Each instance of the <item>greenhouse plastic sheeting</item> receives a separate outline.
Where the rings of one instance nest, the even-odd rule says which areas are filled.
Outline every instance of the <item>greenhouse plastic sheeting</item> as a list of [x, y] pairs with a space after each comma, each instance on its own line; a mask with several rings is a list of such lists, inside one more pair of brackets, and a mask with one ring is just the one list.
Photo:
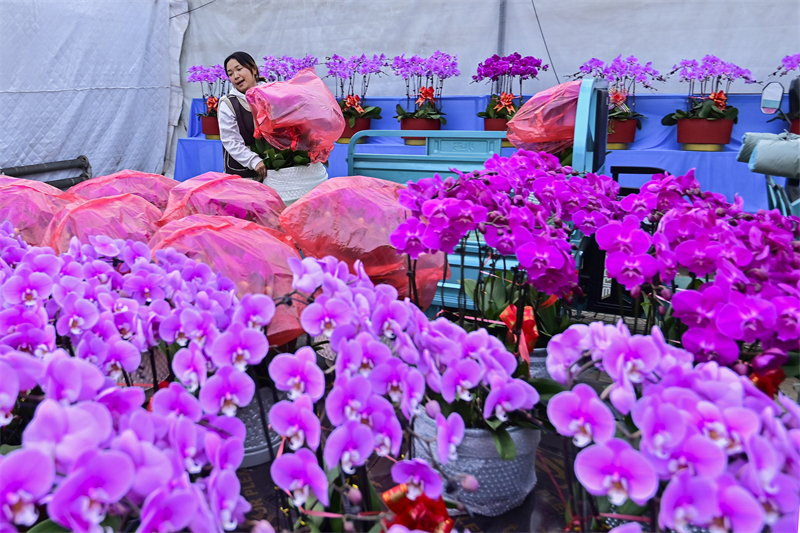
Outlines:
[[129, 170], [124, 170], [105, 176], [100, 176], [78, 183], [67, 191], [91, 199], [119, 195], [129, 193], [139, 196], [163, 211], [166, 207], [171, 189], [178, 185], [177, 181], [161, 175]]
[[279, 216], [286, 206], [275, 190], [259, 182], [237, 176], [213, 172], [208, 172], [179, 184], [170, 191], [168, 205], [158, 226], [162, 226], [172, 221], [194, 214], [201, 214], [221, 216], [229, 216], [253, 222], [269, 228], [280, 229]]
[[82, 242], [88, 242], [88, 237], [102, 235], [117, 239], [128, 239], [147, 242], [155, 232], [157, 222], [161, 216], [161, 211], [145, 200], [132, 194], [122, 195], [88, 200], [83, 203], [66, 207], [53, 218], [46, 230], [43, 239], [43, 245], [51, 246], [58, 254], [67, 251], [71, 239], [74, 235]]
[[[320, 258], [330, 255], [348, 263], [352, 268], [356, 260], [361, 260], [372, 282], [390, 284], [396, 288], [401, 298], [409, 296], [408, 262], [407, 256], [398, 254], [389, 241], [390, 234], [411, 214], [398, 203], [398, 190], [405, 189], [404, 185], [369, 177], [353, 176], [328, 180], [287, 208], [281, 216], [281, 226], [293, 238], [304, 255]], [[442, 278], [445, 258], [443, 253], [420, 255], [416, 268], [416, 277], [421, 307], [428, 308], [435, 295], [438, 281]]]
[[26, 242], [37, 247], [43, 243], [45, 231], [55, 215], [71, 204], [84, 202], [82, 198], [62, 191], [44, 183], [20, 179], [3, 177], [0, 181], [0, 221], [11, 221], [15, 228]]
[[581, 81], [573, 81], [561, 84], [536, 94], [526, 102], [522, 106], [508, 123], [508, 140], [517, 148], [555, 153], [560, 152], [573, 145], [574, 133], [577, 107]]
[[[288, 265], [288, 257], [301, 258], [296, 250], [280, 232], [232, 217], [193, 215], [180, 220], [170, 222], [158, 230], [149, 243], [151, 249], [172, 248], [212, 267], [214, 271], [231, 278], [236, 285], [239, 297], [249, 293], [263, 293], [273, 297], [279, 297], [291, 293], [293, 275]], [[299, 322], [299, 315], [305, 306], [295, 301], [291, 306], [279, 305], [267, 332], [270, 345], [282, 345], [300, 336], [304, 332]]]
[[345, 124], [341, 110], [334, 96], [311, 67], [301, 71], [293, 78], [285, 83], [280, 81], [256, 86], [247, 91], [246, 98], [251, 107], [257, 130], [256, 135], [260, 132], [264, 139], [275, 148], [282, 150], [307, 151], [311, 163], [325, 162], [333, 149], [335, 141], [341, 137]]

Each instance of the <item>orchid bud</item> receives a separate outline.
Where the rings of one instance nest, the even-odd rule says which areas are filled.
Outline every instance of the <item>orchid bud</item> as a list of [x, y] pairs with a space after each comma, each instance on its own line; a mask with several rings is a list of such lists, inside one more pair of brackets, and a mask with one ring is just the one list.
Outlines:
[[345, 532], [350, 533], [354, 532], [355, 531], [355, 527], [352, 521], [344, 521], [343, 524], [343, 528]]
[[666, 315], [667, 311], [666, 307], [664, 305], [660, 305], [658, 308], [658, 313], [662, 315]]
[[672, 292], [671, 290], [667, 288], [663, 288], [660, 293], [662, 298], [668, 301], [670, 301], [672, 297]]
[[749, 369], [747, 365], [743, 363], [737, 363], [737, 364], [733, 366], [733, 370], [738, 373], [738, 374], [743, 376], [747, 376], [749, 372]]
[[476, 492], [479, 488], [479, 484], [477, 479], [472, 475], [467, 474], [462, 477], [461, 481], [461, 485], [464, 490], [468, 492]]
[[352, 487], [348, 490], [347, 497], [353, 505], [360, 505], [363, 500], [362, 494], [359, 489]]
[[631, 296], [634, 300], [638, 299], [641, 295], [642, 291], [641, 286], [637, 285], [638, 286], [634, 286], [630, 291]]
[[275, 533], [273, 526], [266, 520], [258, 520], [254, 525], [250, 533]]
[[441, 408], [438, 402], [434, 400], [432, 400], [426, 403], [425, 410], [426, 414], [432, 419], [436, 419], [437, 415], [441, 413]]

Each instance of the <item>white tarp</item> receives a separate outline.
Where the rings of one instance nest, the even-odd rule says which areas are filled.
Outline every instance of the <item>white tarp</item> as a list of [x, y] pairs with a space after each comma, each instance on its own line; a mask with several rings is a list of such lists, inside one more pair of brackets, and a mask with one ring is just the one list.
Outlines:
[[[170, 102], [170, 0], [131, 1], [95, 0], [0, 0], [0, 150], [0, 167], [25, 165], [87, 156], [96, 176], [127, 168], [158, 173], [162, 171], [167, 144]], [[176, 93], [176, 101], [183, 97]]]

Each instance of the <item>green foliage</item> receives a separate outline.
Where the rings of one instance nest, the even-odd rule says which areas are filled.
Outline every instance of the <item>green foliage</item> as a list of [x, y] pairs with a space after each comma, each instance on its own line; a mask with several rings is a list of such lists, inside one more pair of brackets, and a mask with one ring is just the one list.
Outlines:
[[40, 522], [27, 531], [30, 533], [56, 533], [69, 532], [70, 530], [64, 528], [59, 525], [50, 519], [47, 519]]
[[536, 390], [540, 396], [540, 402], [545, 404], [557, 394], [566, 390], [564, 386], [554, 380], [547, 378], [532, 378], [527, 380]]
[[350, 127], [353, 127], [357, 118], [381, 119], [381, 108], [376, 106], [362, 106], [362, 112], [359, 113], [355, 107], [346, 107], [345, 100], [340, 100], [339, 103], [343, 116], [348, 120]]
[[293, 151], [289, 149], [278, 151], [263, 139], [255, 139], [254, 150], [261, 158], [268, 170], [277, 170], [294, 166], [302, 166], [307, 165], [311, 162], [307, 151]]
[[692, 104], [689, 111], [679, 110], [662, 118], [661, 123], [666, 126], [672, 126], [677, 124], [678, 120], [683, 119], [700, 119], [713, 120], [726, 119], [733, 120], [736, 124], [738, 121], [738, 109], [728, 105], [725, 110], [720, 110], [712, 99], [706, 99], [692, 98]]
[[0, 445], [0, 455], [4, 456], [9, 454], [17, 449], [21, 448], [21, 445], [12, 445], [2, 444], [4, 445]]
[[404, 118], [420, 118], [435, 119], [439, 120], [442, 125], [446, 124], [447, 122], [442, 111], [434, 106], [431, 102], [427, 101], [417, 108], [412, 112], [407, 111], [399, 104], [397, 104], [396, 109], [397, 114], [392, 118], [396, 118], [399, 121]]
[[512, 460], [516, 458], [516, 449], [515, 444], [511, 436], [505, 428], [501, 427], [498, 427], [490, 431], [493, 437], [499, 456], [504, 460]]
[[512, 104], [513, 112], [509, 112], [507, 108], [504, 107], [498, 110], [494, 108], [500, 103], [499, 95], [493, 94], [490, 98], [489, 102], [485, 111], [477, 113], [477, 116], [483, 118], [491, 118], [489, 119], [500, 118], [509, 119], [513, 117], [521, 106], [515, 102]]

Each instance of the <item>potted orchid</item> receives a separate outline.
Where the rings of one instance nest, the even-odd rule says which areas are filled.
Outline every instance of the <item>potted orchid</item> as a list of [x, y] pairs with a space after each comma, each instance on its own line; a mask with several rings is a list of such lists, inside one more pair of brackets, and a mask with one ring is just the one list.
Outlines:
[[[800, 134], [800, 104], [795, 103], [793, 108], [791, 100], [789, 113], [785, 113], [781, 110], [778, 111], [777, 116], [772, 118], [768, 122], [780, 119], [790, 123], [789, 131], [796, 134]], [[782, 60], [781, 65], [769, 77], [780, 76], [785, 76], [790, 72], [800, 70], [800, 54], [786, 55]], [[800, 90], [800, 81], [797, 80], [800, 76], [799, 72], [790, 85], [790, 95], [792, 85], [799, 87], [797, 90]]]
[[[381, 108], [374, 106], [366, 106], [365, 99], [371, 76], [383, 74], [382, 68], [388, 66], [385, 55], [375, 55], [370, 59], [363, 55], [359, 56], [353, 56], [346, 58], [336, 55], [329, 58], [325, 65], [328, 69], [328, 76], [334, 78], [336, 90], [335, 94], [347, 123], [341, 137], [337, 142], [346, 144], [356, 132], [370, 129], [370, 119], [380, 119]], [[362, 138], [357, 142], [362, 143], [366, 140]]]
[[220, 98], [228, 92], [230, 83], [226, 74], [222, 66], [218, 64], [211, 67], [205, 67], [201, 65], [196, 65], [189, 68], [189, 76], [186, 82], [195, 83], [200, 83], [203, 99], [206, 106], [206, 112], [197, 114], [201, 120], [202, 131], [205, 135], [207, 139], [219, 139], [219, 126], [217, 116], [217, 107]]
[[[439, 130], [442, 124], [446, 124], [446, 120], [441, 109], [441, 99], [444, 80], [460, 75], [457, 62], [457, 56], [437, 51], [427, 59], [416, 55], [407, 59], [402, 55], [394, 57], [391, 64], [394, 73], [405, 81], [407, 102], [406, 108], [410, 107], [413, 100], [413, 110], [407, 110], [398, 104], [396, 108], [397, 114], [394, 118], [398, 119], [403, 130]], [[404, 143], [414, 145], [425, 145], [425, 139], [421, 137], [406, 137]]]
[[303, 69], [312, 68], [319, 64], [318, 58], [312, 55], [307, 55], [301, 58], [297, 58], [285, 55], [279, 58], [271, 55], [263, 57], [265, 63], [260, 68], [260, 73], [269, 82], [290, 80]]
[[[540, 71], [546, 71], [550, 66], [543, 65], [541, 60], [532, 56], [522, 57], [518, 52], [507, 56], [501, 57], [495, 54], [477, 65], [477, 74], [472, 77], [474, 82], [488, 80], [491, 84], [491, 92], [489, 102], [485, 111], [477, 114], [484, 119], [484, 126], [486, 131], [505, 131], [507, 122], [523, 104], [522, 95], [522, 81], [529, 79], [535, 79]], [[519, 90], [518, 97], [514, 95], [517, 80], [519, 84]]]
[[642, 127], [641, 120], [646, 117], [635, 111], [636, 84], [640, 84], [647, 89], [654, 90], [654, 81], [666, 81], [652, 66], [651, 61], [643, 66], [635, 56], [624, 58], [620, 55], [611, 62], [607, 64], [598, 59], [593, 58], [581, 66], [579, 72], [571, 76], [579, 79], [588, 76], [607, 80], [609, 84], [609, 122], [608, 145], [609, 149], [626, 149], [634, 141], [636, 130]]
[[734, 64], [726, 62], [715, 56], [708, 55], [699, 60], [681, 60], [668, 75], [679, 74], [679, 81], [689, 83], [689, 88], [686, 109], [665, 116], [662, 120], [662, 124], [668, 126], [678, 125], [678, 142], [682, 144], [685, 150], [714, 151], [721, 151], [724, 145], [729, 143], [733, 126], [738, 120], [738, 109], [727, 104], [728, 94], [731, 84], [739, 78], [747, 83], [757, 83], [750, 71]]

